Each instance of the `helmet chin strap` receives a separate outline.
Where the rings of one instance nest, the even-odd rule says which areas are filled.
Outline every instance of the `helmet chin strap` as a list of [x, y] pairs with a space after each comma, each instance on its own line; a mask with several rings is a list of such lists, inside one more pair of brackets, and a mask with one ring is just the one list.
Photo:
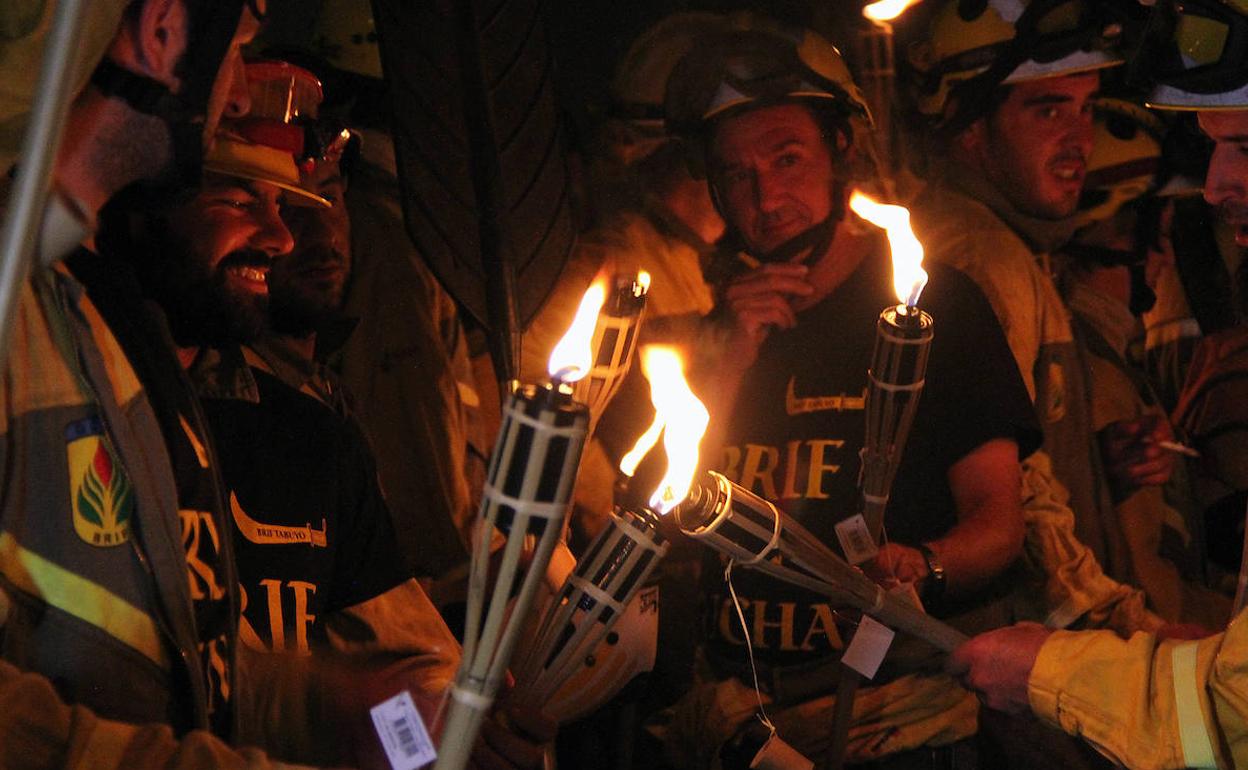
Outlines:
[[831, 242], [836, 225], [842, 217], [835, 214], [831, 214], [823, 220], [769, 251], [762, 253], [747, 249], [749, 253], [763, 263], [781, 263], [790, 262], [804, 251], [808, 255], [801, 261], [806, 262], [816, 255], [821, 255], [828, 247]]
[[203, 131], [212, 91], [241, 19], [245, 4], [257, 18], [262, 18], [256, 0], [198, 0], [188, 6], [188, 38], [179, 69], [182, 85], [177, 93], [172, 92], [165, 84], [147, 76], [125, 69], [105, 56], [92, 73], [91, 83], [104, 94], [120, 99], [136, 111], [161, 119], [170, 131], [175, 177], [172, 181], [189, 186], [198, 185], [202, 169], [204, 146]]
[[158, 118], [166, 124], [170, 132], [174, 177], [171, 181], [188, 186], [198, 184], [203, 160], [203, 113], [195, 109], [187, 100], [174, 93], [162, 82], [126, 69], [106, 57], [98, 65], [91, 75], [91, 84], [105, 94], [122, 100], [135, 111]]

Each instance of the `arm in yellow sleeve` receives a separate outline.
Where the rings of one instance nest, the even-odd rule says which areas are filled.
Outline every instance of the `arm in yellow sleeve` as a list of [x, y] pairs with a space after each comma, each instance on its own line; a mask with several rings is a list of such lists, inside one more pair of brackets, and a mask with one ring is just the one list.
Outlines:
[[1197, 641], [1159, 640], [1143, 632], [1126, 641], [1109, 632], [1056, 632], [1043, 644], [1027, 684], [1031, 707], [1040, 717], [1086, 740], [1117, 762], [1141, 770], [1161, 770], [1165, 768], [1224, 768], [1248, 766], [1248, 625], [1242, 612], [1224, 633]]

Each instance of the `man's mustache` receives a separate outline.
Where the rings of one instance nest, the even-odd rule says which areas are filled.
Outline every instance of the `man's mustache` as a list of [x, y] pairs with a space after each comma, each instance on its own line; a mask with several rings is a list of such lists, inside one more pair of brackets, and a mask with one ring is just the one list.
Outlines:
[[1224, 202], [1219, 206], [1218, 211], [1219, 215], [1224, 221], [1237, 226], [1248, 225], [1248, 204], [1233, 202]]
[[328, 245], [315, 245], [305, 249], [298, 249], [286, 258], [294, 272], [322, 268], [330, 265], [345, 266], [347, 262], [347, 257], [343, 252]]

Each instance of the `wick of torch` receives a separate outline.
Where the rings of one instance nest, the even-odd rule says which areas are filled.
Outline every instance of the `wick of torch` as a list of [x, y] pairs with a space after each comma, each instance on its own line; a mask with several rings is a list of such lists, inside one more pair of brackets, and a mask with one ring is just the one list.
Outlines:
[[910, 226], [909, 210], [902, 206], [880, 203], [856, 189], [849, 199], [849, 207], [861, 218], [886, 231], [891, 250], [894, 270], [894, 289], [898, 299], [907, 309], [907, 314], [913, 314], [916, 310], [920, 297], [929, 277], [922, 267], [924, 250]]

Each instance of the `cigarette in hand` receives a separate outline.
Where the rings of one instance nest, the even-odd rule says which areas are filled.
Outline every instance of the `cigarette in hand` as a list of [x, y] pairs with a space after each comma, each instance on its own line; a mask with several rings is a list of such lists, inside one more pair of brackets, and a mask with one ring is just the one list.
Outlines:
[[1194, 458], [1199, 458], [1200, 454], [1197, 450], [1178, 442], [1162, 440], [1155, 442], [1157, 446], [1163, 449], [1189, 457]]

